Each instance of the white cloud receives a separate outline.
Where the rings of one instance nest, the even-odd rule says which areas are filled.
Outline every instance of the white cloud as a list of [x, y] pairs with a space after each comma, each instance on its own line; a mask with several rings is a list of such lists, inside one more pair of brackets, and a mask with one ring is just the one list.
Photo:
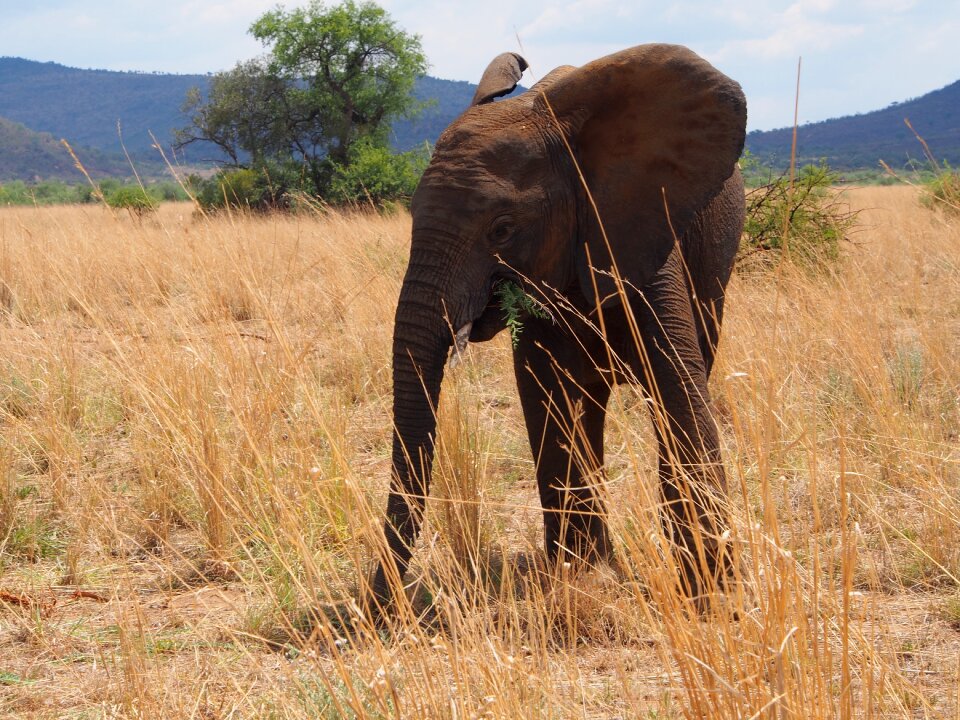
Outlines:
[[[184, 3], [182, 15], [185, 15], [195, 22], [212, 27], [220, 24], [241, 25], [246, 29], [253, 20], [263, 13], [275, 7], [276, 3], [262, 0], [234, 0], [230, 2], [194, 2]], [[293, 7], [304, 3], [286, 3], [286, 7]]]
[[810, 51], [823, 51], [840, 45], [864, 34], [865, 26], [861, 23], [850, 23], [834, 18], [832, 12], [837, 6], [836, 0], [798, 0], [779, 12], [755, 19], [754, 29], [760, 28], [760, 36], [736, 38], [727, 42], [715, 53], [717, 58], [736, 57], [752, 58], [759, 61], [798, 56]]
[[632, 13], [615, 0], [576, 0], [562, 4], [551, 4], [541, 11], [536, 18], [521, 29], [522, 37], [537, 38], [550, 37], [558, 32], [581, 31], [588, 25], [593, 25], [599, 20], [609, 22], [610, 19], [622, 19]]
[[906, 12], [914, 8], [917, 4], [917, 0], [860, 0], [858, 3], [859, 8], [865, 12], [888, 13], [901, 13]]
[[856, 25], [833, 25], [805, 20], [799, 20], [786, 27], [779, 27], [765, 37], [734, 41], [723, 47], [717, 54], [718, 59], [734, 55], [750, 58], [760, 61], [783, 58], [795, 58], [809, 51], [821, 51], [836, 47], [864, 34], [866, 28]]

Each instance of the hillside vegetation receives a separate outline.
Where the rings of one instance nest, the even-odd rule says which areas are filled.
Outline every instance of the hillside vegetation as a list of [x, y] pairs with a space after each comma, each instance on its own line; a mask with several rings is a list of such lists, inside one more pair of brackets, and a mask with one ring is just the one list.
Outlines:
[[[35, 132], [18, 123], [0, 117], [0, 181], [18, 179], [32, 180], [53, 177], [76, 181], [83, 180], [83, 175], [77, 168], [67, 149], [55, 138], [49, 134]], [[130, 174], [129, 164], [122, 157], [76, 146], [75, 151], [88, 171], [101, 176], [125, 176]]]
[[782, 266], [736, 275], [729, 289], [724, 335], [711, 384], [736, 519], [730, 547], [741, 556], [742, 591], [731, 596], [731, 612], [701, 618], [679, 599], [657, 517], [656, 444], [643, 398], [631, 387], [614, 393], [607, 435], [608, 498], [621, 570], [547, 576], [543, 568], [542, 521], [506, 334], [470, 350], [444, 383], [435, 482], [412, 576], [413, 613], [375, 629], [351, 605], [373, 566], [390, 472], [391, 340], [394, 309], [408, 254], [410, 215], [194, 215], [191, 205], [170, 204], [143, 221], [99, 207], [0, 209], [0, 471], [0, 715], [13, 717], [452, 718], [956, 718], [960, 645], [960, 229], [956, 217], [926, 210], [910, 188], [874, 188], [849, 194], [863, 228], [841, 259], [817, 274]]
[[65, 138], [74, 145], [91, 147], [113, 153], [122, 153], [118, 129], [120, 123], [125, 145], [132, 153], [154, 155], [149, 130], [162, 142], [170, 142], [172, 129], [185, 123], [180, 110], [189, 88], [195, 86], [206, 87], [207, 76], [136, 73], [71, 68], [51, 62], [43, 63], [18, 58], [0, 57], [0, 115], [23, 124], [32, 130], [49, 133], [57, 138]]
[[[173, 130], [184, 126], [188, 119], [179, 111], [191, 86], [206, 92], [211, 78], [206, 75], [176, 75], [85, 70], [15, 58], [0, 58], [0, 114], [33, 130], [49, 133], [58, 139], [64, 137], [79, 146], [88, 146], [108, 152], [119, 152], [117, 121], [122, 125], [125, 144], [135, 155], [156, 158], [147, 130], [152, 130], [162, 144], [171, 143]], [[900, 168], [910, 159], [922, 159], [922, 150], [904, 121], [908, 117], [939, 159], [960, 165], [960, 81], [936, 91], [877, 111], [805, 125], [800, 128], [798, 150], [801, 163], [816, 163], [824, 157], [830, 166], [842, 170], [877, 167], [880, 159]], [[468, 106], [476, 85], [427, 77], [418, 79], [413, 94], [420, 101], [434, 101], [418, 119], [394, 123], [392, 143], [396, 150], [406, 151], [435, 140], [445, 127]], [[762, 162], [782, 169], [789, 161], [792, 129], [750, 132], [746, 147]], [[186, 162], [197, 162], [219, 157], [211, 148], [195, 147], [186, 152]], [[58, 166], [51, 164], [48, 173], [36, 173], [44, 177], [56, 175]], [[7, 150], [0, 144], [0, 157]]]
[[[399, 120], [393, 124], [393, 144], [396, 149], [402, 151], [409, 151], [421, 146], [425, 141], [434, 144], [442, 131], [469, 106], [477, 86], [469, 82], [444, 80], [426, 76], [418, 79], [413, 92], [418, 101], [427, 104], [418, 117], [412, 120]], [[527, 89], [519, 84], [511, 95], [522, 93]], [[477, 68], [478, 76], [484, 68]]]
[[[0, 61], [0, 115], [35, 131], [48, 133], [56, 139], [65, 138], [77, 147], [87, 146], [117, 155], [122, 151], [116, 126], [120, 122], [126, 148], [140, 159], [157, 160], [148, 130], [162, 143], [169, 146], [173, 139], [173, 130], [186, 126], [188, 119], [180, 110], [190, 88], [195, 87], [206, 93], [210, 80], [208, 75], [174, 75], [75, 69], [54, 63], [42, 63], [18, 58], [2, 57]], [[418, 100], [431, 103], [417, 120], [400, 121], [395, 124], [392, 141], [395, 149], [406, 151], [435, 140], [446, 126], [468, 106], [476, 87], [470, 83], [423, 77], [417, 81], [413, 93]], [[72, 170], [40, 155], [30, 169], [31, 175], [9, 176], [30, 179], [35, 175], [42, 177], [71, 177]], [[185, 162], [207, 161], [220, 157], [212, 147], [197, 147], [186, 150]], [[0, 163], [5, 154], [22, 152], [16, 145], [7, 146], [0, 138]]]
[[[913, 159], [926, 165], [921, 145], [903, 120], [908, 119], [917, 131], [928, 143], [936, 157], [955, 166], [960, 164], [960, 80], [934, 92], [872, 112], [803, 125], [798, 130], [797, 151], [799, 163], [816, 163], [823, 158], [834, 169], [877, 168], [881, 159], [894, 168], [901, 168]], [[781, 168], [789, 164], [792, 139], [792, 128], [763, 132], [751, 132], [746, 141], [747, 149], [763, 162]]]

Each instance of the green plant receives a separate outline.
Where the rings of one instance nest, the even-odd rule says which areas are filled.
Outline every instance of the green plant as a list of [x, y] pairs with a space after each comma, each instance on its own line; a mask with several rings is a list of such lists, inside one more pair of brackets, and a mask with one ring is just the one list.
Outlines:
[[[921, 145], [926, 162], [926, 167], [920, 162], [911, 163], [914, 175], [918, 177], [922, 187], [921, 203], [929, 207], [937, 207], [954, 211], [960, 211], [960, 174], [945, 161], [941, 163], [936, 157], [926, 141], [913, 126], [909, 119], [905, 118], [904, 122]], [[896, 173], [881, 159], [880, 163], [889, 176], [898, 177]]]
[[29, 415], [36, 401], [36, 390], [30, 383], [16, 375], [0, 382], [0, 413], [17, 418], [23, 418]]
[[366, 141], [386, 148], [390, 124], [395, 119], [412, 116], [421, 106], [411, 93], [416, 78], [424, 74], [428, 66], [418, 37], [401, 30], [376, 3], [348, 0], [331, 7], [313, 0], [304, 7], [290, 10], [278, 7], [260, 16], [250, 27], [250, 33], [268, 49], [266, 55], [214, 76], [206, 93], [191, 89], [182, 110], [190, 117], [190, 124], [176, 133], [179, 148], [198, 141], [215, 144], [234, 168], [261, 168], [266, 164], [294, 165], [302, 171], [305, 187], [312, 195], [326, 197], [338, 167], [351, 164], [355, 144]]
[[[35, 513], [28, 513], [24, 515], [17, 515], [15, 506], [11, 506], [7, 499], [8, 510], [8, 518], [4, 521], [9, 524], [5, 536], [4, 554], [11, 558], [32, 563], [59, 556], [65, 548], [65, 542], [56, 525], [47, 518]], [[16, 493], [17, 500], [21, 499], [19, 493]]]
[[91, 193], [89, 185], [71, 185], [59, 180], [46, 180], [34, 183], [26, 183], [20, 179], [0, 184], [0, 206], [31, 205], [46, 205], [67, 204], [79, 202], [86, 202]]
[[945, 166], [929, 181], [924, 186], [924, 194], [923, 199], [928, 206], [943, 208], [953, 212], [960, 212], [960, 172]]
[[898, 347], [895, 353], [887, 362], [888, 370], [895, 397], [899, 404], [906, 408], [914, 407], [920, 399], [926, 373], [922, 349], [915, 347]]
[[960, 593], [950, 598], [946, 599], [943, 603], [941, 610], [941, 616], [943, 620], [956, 629], [960, 629]]
[[163, 201], [187, 201], [189, 197], [179, 183], [171, 181], [164, 181], [149, 185], [151, 193]]
[[349, 682], [342, 677], [335, 678], [323, 677], [301, 673], [296, 684], [297, 690], [303, 705], [311, 717], [323, 719], [346, 718], [352, 720], [363, 718], [375, 720], [392, 716], [394, 712], [394, 706], [389, 687], [393, 681], [384, 670], [377, 672], [371, 680], [366, 682], [356, 677], [349, 678]]
[[195, 191], [197, 200], [205, 210], [214, 210], [228, 207], [238, 209], [261, 211], [285, 207], [289, 199], [287, 194], [290, 189], [296, 189], [298, 185], [295, 172], [275, 167], [260, 166], [256, 168], [222, 169], [211, 179], [192, 177], [190, 181]]
[[117, 178], [108, 177], [102, 180], [97, 184], [100, 194], [107, 197], [119, 190], [124, 184]]
[[538, 301], [525, 292], [519, 284], [513, 281], [502, 281], [496, 286], [495, 293], [499, 301], [499, 305], [504, 314], [504, 319], [506, 327], [510, 334], [513, 347], [516, 348], [523, 329], [522, 317], [526, 314], [537, 318], [546, 319], [551, 317], [549, 311]]
[[368, 202], [382, 208], [390, 201], [398, 200], [407, 202], [412, 195], [430, 159], [431, 151], [428, 145], [406, 153], [394, 153], [384, 145], [365, 139], [352, 146], [347, 164], [336, 164], [329, 198], [334, 201], [359, 203]]
[[[816, 269], [839, 259], [841, 243], [856, 224], [857, 213], [849, 209], [832, 187], [838, 176], [822, 161], [819, 165], [807, 165], [800, 169], [793, 183], [785, 173], [747, 192], [747, 214], [738, 262], [753, 265], [769, 266], [775, 264], [784, 255], [801, 266]], [[755, 173], [755, 168], [747, 172]]]
[[207, 180], [195, 179], [198, 202], [206, 209], [219, 208], [224, 206], [249, 208], [259, 206], [262, 194], [262, 188], [258, 188], [258, 173], [250, 168], [228, 171], [220, 171], [212, 178]]
[[156, 211], [160, 203], [143, 188], [139, 186], [123, 186], [106, 196], [106, 202], [111, 208], [126, 210], [139, 218]]

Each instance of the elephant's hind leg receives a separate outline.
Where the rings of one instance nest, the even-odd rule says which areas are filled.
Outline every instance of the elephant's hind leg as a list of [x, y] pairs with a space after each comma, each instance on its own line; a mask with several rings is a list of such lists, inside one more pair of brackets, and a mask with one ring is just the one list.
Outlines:
[[634, 371], [652, 401], [651, 411], [658, 441], [659, 475], [668, 524], [688, 593], [694, 598], [709, 592], [729, 573], [729, 560], [722, 553], [721, 535], [726, 526], [725, 477], [720, 455], [718, 431], [710, 412], [705, 359], [702, 353], [686, 279], [676, 250], [651, 283], [643, 289], [643, 299], [634, 304], [644, 346]]

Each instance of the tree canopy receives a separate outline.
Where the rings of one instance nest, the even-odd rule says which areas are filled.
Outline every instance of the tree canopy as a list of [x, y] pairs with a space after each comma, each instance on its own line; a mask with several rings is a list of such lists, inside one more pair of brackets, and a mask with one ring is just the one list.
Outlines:
[[384, 10], [372, 2], [348, 0], [332, 8], [314, 0], [307, 7], [288, 10], [279, 7], [260, 16], [249, 30], [268, 49], [266, 54], [213, 77], [206, 99], [197, 89], [188, 94], [184, 107], [191, 123], [176, 134], [179, 147], [200, 140], [215, 143], [233, 169], [259, 169], [273, 175], [272, 184], [300, 183], [307, 190], [325, 197], [349, 165], [368, 150], [386, 148], [391, 121], [415, 114], [420, 108], [412, 93], [414, 82], [427, 68], [419, 37], [397, 27]]

